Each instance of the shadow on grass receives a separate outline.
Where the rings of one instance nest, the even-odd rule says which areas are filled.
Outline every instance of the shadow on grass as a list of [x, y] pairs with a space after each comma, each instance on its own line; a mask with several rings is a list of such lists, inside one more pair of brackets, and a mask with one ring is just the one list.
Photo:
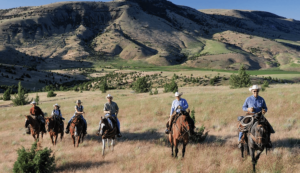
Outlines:
[[75, 161], [74, 162], [70, 162], [60, 166], [57, 166], [55, 172], [59, 172], [72, 171], [80, 169], [86, 169], [102, 166], [104, 164], [110, 163], [106, 161], [96, 162], [89, 161], [85, 162], [81, 162]]
[[285, 139], [281, 139], [273, 141], [272, 140], [274, 148], [280, 147], [287, 148], [300, 148], [300, 139], [294, 138], [283, 138]]

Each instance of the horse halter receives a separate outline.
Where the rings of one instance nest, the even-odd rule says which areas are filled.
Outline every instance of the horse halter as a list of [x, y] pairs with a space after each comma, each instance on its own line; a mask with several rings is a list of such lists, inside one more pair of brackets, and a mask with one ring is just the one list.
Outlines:
[[[267, 139], [264, 137], [264, 133], [266, 133], [264, 126], [260, 124], [258, 124], [255, 129], [255, 140], [252, 138], [254, 141], [256, 145], [261, 146], [263, 145], [263, 140]], [[260, 136], [257, 135], [260, 134]], [[252, 133], [251, 135], [253, 136]]]

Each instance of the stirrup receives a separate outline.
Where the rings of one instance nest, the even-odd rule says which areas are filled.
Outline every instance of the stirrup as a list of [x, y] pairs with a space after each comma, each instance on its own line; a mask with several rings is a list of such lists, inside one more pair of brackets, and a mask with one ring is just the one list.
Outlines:
[[165, 131], [166, 134], [169, 134], [170, 132], [171, 131], [167, 128]]

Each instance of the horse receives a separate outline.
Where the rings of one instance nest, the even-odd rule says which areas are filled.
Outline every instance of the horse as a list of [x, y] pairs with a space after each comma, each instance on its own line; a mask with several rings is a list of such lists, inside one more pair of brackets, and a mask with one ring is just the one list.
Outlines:
[[43, 139], [43, 131], [41, 130], [41, 126], [37, 119], [35, 118], [38, 118], [34, 116], [34, 117], [30, 115], [24, 115], [26, 118], [25, 127], [28, 127], [29, 125], [31, 133], [35, 141], [38, 140], [39, 140], [39, 134], [41, 131], [41, 135]]
[[187, 143], [188, 145], [189, 139], [189, 133], [190, 129], [189, 124], [187, 118], [187, 116], [189, 116], [190, 110], [187, 111], [188, 115], [185, 115], [184, 115], [182, 111], [181, 114], [176, 120], [176, 116], [175, 118], [175, 122], [173, 123], [172, 124], [172, 129], [170, 133], [169, 134], [169, 141], [171, 145], [172, 151], [172, 158], [174, 155], [173, 150], [175, 145], [175, 157], [177, 157], [178, 152], [178, 148], [179, 142], [183, 142], [182, 157], [183, 158], [184, 158], [185, 150]]
[[72, 119], [69, 129], [70, 133], [73, 140], [74, 148], [75, 146], [75, 138], [76, 136], [78, 140], [77, 141], [77, 147], [78, 147], [81, 140], [83, 141], [81, 142], [83, 142], [85, 134], [83, 132], [84, 123], [81, 117], [79, 116], [81, 115], [77, 115]]
[[[54, 116], [46, 118], [45, 119], [46, 124], [48, 124], [48, 127], [51, 140], [52, 140], [52, 144], [55, 145], [56, 145], [56, 142], [59, 134], [60, 132], [60, 137], [62, 141], [64, 134], [64, 124], [60, 124], [60, 121], [56, 118], [55, 114]], [[54, 137], [54, 141], [53, 139]]]
[[[263, 114], [259, 113], [254, 116], [255, 117], [258, 119], [253, 125], [246, 135], [245, 136], [245, 140], [246, 144], [241, 148], [242, 154], [243, 157], [243, 151], [245, 148], [249, 152], [252, 159], [253, 168], [253, 172], [255, 172], [256, 171], [255, 166], [261, 154], [264, 150], [265, 149], [268, 142], [268, 137], [269, 133], [268, 132], [268, 128], [266, 122], [265, 124], [266, 120], [262, 115]], [[255, 151], [257, 151], [257, 155], [255, 155]], [[266, 152], [267, 154], [267, 149]]]
[[100, 129], [100, 133], [102, 136], [102, 154], [104, 157], [105, 145], [105, 139], [107, 140], [107, 144], [109, 147], [109, 139], [111, 139], [112, 152], [114, 149], [114, 143], [115, 137], [117, 134], [117, 124], [116, 120], [113, 117], [109, 116], [111, 117], [102, 118], [101, 116]]

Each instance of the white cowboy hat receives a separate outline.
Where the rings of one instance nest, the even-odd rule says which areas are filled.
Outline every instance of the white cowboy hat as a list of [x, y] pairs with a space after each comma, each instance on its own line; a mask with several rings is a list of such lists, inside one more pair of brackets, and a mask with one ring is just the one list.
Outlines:
[[81, 100], [77, 100], [76, 103], [79, 104], [77, 103], [82, 103]]
[[175, 98], [176, 97], [183, 95], [183, 93], [176, 92], [175, 94]]
[[110, 98], [108, 97], [113, 98], [113, 96], [109, 94], [105, 97], [108, 98]]
[[254, 85], [250, 88], [249, 89], [250, 92], [255, 89], [260, 90], [260, 86], [259, 88], [258, 85]]
[[60, 108], [60, 104], [59, 106], [57, 103], [52, 106], [54, 107], [56, 106]]
[[35, 100], [34, 100], [29, 104], [36, 104]]

